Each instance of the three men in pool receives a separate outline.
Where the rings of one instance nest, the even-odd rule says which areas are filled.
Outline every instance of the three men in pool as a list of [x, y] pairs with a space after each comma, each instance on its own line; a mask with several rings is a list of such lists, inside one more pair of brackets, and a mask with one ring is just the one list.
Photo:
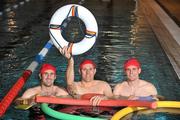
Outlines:
[[96, 73], [96, 64], [91, 60], [86, 60], [82, 61], [79, 68], [79, 72], [81, 76], [81, 81], [77, 82], [75, 82], [74, 78], [74, 60], [70, 53], [67, 46], [62, 49], [60, 49], [60, 53], [66, 57], [68, 61], [68, 64], [66, 74], [66, 79], [68, 92], [64, 89], [54, 85], [54, 81], [56, 78], [56, 68], [50, 64], [46, 64], [42, 65], [39, 76], [41, 80], [41, 85], [29, 89], [25, 91], [21, 98], [19, 98], [15, 101], [26, 101], [25, 103], [28, 101], [32, 101], [36, 95], [47, 96], [67, 96], [69, 91], [69, 94], [76, 98], [81, 98], [83, 94], [87, 94], [90, 93], [95, 95], [90, 98], [91, 103], [92, 102], [93, 106], [95, 106], [99, 104], [101, 100], [111, 99], [115, 98], [116, 99], [121, 99], [123, 98], [131, 100], [151, 100], [156, 99], [157, 91], [153, 84], [150, 83], [146, 81], [139, 78], [139, 74], [141, 73], [141, 67], [140, 63], [137, 59], [133, 58], [127, 60], [124, 64], [124, 70], [127, 76], [127, 80], [121, 83], [118, 83], [115, 87], [113, 93], [110, 86], [107, 82], [100, 80], [94, 80], [94, 77]]

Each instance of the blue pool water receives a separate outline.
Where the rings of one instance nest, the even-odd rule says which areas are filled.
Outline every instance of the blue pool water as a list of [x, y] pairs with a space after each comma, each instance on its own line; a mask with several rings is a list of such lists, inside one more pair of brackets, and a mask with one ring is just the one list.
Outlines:
[[[160, 95], [164, 96], [168, 100], [180, 100], [180, 81], [174, 71], [168, 59], [151, 28], [147, 22], [146, 19], [138, 8], [135, 8], [135, 2], [132, 0], [113, 0], [110, 2], [106, 2], [94, 0], [72, 1], [46, 0], [30, 0], [30, 1], [18, 6], [19, 7], [8, 12], [2, 11], [3, 14], [0, 17], [0, 39], [0, 81], [0, 100], [5, 96], [8, 91], [21, 75], [22, 73], [35, 58], [35, 57], [49, 39], [48, 30], [48, 25], [52, 15], [55, 11], [55, 10], [64, 5], [70, 3], [81, 3], [93, 13], [98, 23], [99, 33], [97, 40], [93, 48], [84, 54], [78, 56], [74, 56], [75, 62], [76, 79], [79, 80], [78, 67], [81, 60], [85, 58], [93, 59], [97, 65], [97, 73], [95, 78], [104, 80], [111, 84], [112, 88], [113, 88], [115, 84], [124, 80], [125, 78], [122, 67], [124, 60], [130, 57], [136, 57], [142, 62], [142, 71], [141, 78], [151, 82], [155, 85]], [[43, 61], [43, 63], [52, 63], [58, 68], [58, 74], [56, 84], [65, 87], [65, 74], [67, 62], [64, 57], [61, 56], [57, 49], [54, 46], [49, 52]], [[2, 119], [5, 120], [29, 120], [29, 111], [16, 110], [13, 105], [11, 105]], [[39, 84], [38, 76], [39, 66], [27, 82], [18, 96], [20, 96], [25, 89]], [[154, 119], [163, 120], [168, 118], [169, 114], [163, 113], [161, 114], [157, 113], [157, 116], [153, 115], [152, 119], [148, 115], [136, 116], [138, 120], [150, 120]], [[19, 3], [17, 0], [11, 1], [5, 0], [3, 4], [4, 9]], [[170, 114], [171, 118], [175, 120], [179, 118], [179, 114], [175, 115]], [[164, 115], [168, 117], [163, 118]]]
[[[152, 110], [146, 110], [142, 111], [144, 110], [137, 112], [132, 113], [134, 114], [129, 114], [121, 119], [124, 120], [130, 119], [133, 120], [148, 120], [146, 119], [151, 120], [179, 120], [180, 118], [179, 111], [178, 109], [166, 108], [158, 108], [160, 109]], [[152, 112], [153, 111], [155, 112]]]

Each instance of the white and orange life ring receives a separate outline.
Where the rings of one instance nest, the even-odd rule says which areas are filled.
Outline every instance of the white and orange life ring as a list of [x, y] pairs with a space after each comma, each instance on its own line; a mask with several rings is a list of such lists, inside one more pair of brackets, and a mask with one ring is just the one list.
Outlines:
[[96, 20], [92, 13], [89, 10], [82, 6], [75, 4], [69, 4], [71, 5], [67, 5], [60, 8], [54, 13], [50, 21], [49, 27], [50, 31], [50, 37], [54, 44], [58, 49], [69, 45], [69, 42], [64, 39], [61, 33], [61, 26], [64, 20], [68, 18], [69, 17], [75, 16], [81, 19], [84, 23], [86, 28], [86, 32], [85, 36], [80, 42], [74, 43], [72, 45], [72, 49], [71, 47], [72, 53], [72, 55], [78, 55], [84, 53], [90, 49], [94, 44], [96, 40], [98, 33], [98, 28]]

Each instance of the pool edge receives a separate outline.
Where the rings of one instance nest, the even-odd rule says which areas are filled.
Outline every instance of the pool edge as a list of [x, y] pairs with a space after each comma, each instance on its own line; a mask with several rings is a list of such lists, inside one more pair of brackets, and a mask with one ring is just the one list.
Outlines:
[[138, 3], [140, 10], [142, 10], [148, 22], [152, 28], [160, 43], [165, 52], [169, 59], [179, 79], [180, 79], [180, 36], [179, 38], [180, 33], [180, 29], [178, 26], [168, 15], [160, 6], [155, 0], [139, 0]]

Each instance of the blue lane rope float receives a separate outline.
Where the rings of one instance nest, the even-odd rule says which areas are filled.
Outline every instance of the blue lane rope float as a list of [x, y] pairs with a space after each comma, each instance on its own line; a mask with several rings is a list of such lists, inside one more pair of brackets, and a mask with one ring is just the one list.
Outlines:
[[[40, 52], [37, 56], [36, 54], [35, 61], [37, 61], [39, 63], [41, 63], [45, 56], [44, 54]], [[48, 41], [50, 42], [47, 42], [43, 49], [44, 49], [44, 52], [49, 50], [52, 46], [53, 45], [52, 42]]]

